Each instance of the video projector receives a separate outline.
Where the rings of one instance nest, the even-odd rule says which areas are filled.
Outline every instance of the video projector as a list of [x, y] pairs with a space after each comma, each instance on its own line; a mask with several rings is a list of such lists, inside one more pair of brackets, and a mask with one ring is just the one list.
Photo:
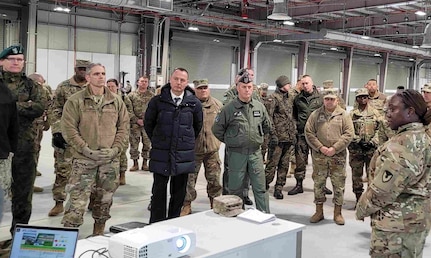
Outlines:
[[110, 237], [108, 250], [111, 258], [166, 258], [175, 258], [191, 254], [194, 250], [196, 245], [196, 234], [191, 230], [169, 225], [159, 225], [155, 223], [142, 228], [138, 228], [118, 233]]

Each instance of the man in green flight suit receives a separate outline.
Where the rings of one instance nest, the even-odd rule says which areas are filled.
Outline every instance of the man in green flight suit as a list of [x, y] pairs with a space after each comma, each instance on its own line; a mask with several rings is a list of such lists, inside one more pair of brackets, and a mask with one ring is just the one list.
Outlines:
[[227, 158], [229, 163], [229, 180], [228, 184], [229, 192], [242, 198], [243, 194], [243, 179], [247, 173], [250, 178], [255, 199], [256, 209], [269, 213], [269, 200], [267, 191], [265, 185], [265, 175], [261, 148], [264, 138], [264, 134], [269, 133], [272, 129], [271, 122], [264, 105], [259, 101], [252, 99], [253, 84], [246, 71], [238, 81], [237, 85], [238, 97], [223, 107], [220, 113], [216, 118], [212, 130], [216, 138], [225, 143], [229, 150]]

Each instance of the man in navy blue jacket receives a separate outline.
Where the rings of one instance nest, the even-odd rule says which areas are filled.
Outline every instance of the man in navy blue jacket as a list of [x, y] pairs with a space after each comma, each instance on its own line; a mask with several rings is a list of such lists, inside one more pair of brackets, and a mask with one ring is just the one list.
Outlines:
[[[188, 177], [188, 173], [194, 173], [195, 167], [195, 139], [198, 135], [203, 125], [203, 116], [201, 103], [196, 97], [193, 89], [188, 86], [188, 71], [183, 68], [176, 68], [173, 72], [170, 78], [170, 82], [163, 87], [160, 95], [153, 97], [149, 103], [145, 114], [144, 127], [148, 136], [151, 140], [152, 148], [150, 152], [149, 170], [153, 173], [152, 202], [150, 221], [152, 223], [172, 218], [179, 217], [185, 196]], [[170, 193], [169, 210], [166, 218], [167, 184], [170, 178]]]

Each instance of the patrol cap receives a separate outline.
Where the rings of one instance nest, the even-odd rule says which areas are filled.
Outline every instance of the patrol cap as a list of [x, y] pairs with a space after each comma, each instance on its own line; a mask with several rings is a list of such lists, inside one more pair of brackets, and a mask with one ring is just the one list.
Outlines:
[[338, 92], [334, 89], [324, 89], [322, 92], [323, 98], [334, 98], [334, 99], [338, 97]]
[[230, 217], [234, 217], [245, 211], [242, 209], [243, 203], [243, 202], [241, 198], [235, 195], [223, 195], [221, 196], [215, 197], [213, 201], [213, 210], [214, 212], [223, 216]]
[[326, 80], [321, 84], [323, 84], [323, 88], [325, 89], [332, 88], [334, 84], [334, 81], [332, 80]]
[[75, 67], [86, 67], [90, 65], [91, 63], [91, 62], [87, 60], [77, 59], [75, 65]]
[[355, 91], [355, 97], [362, 96], [369, 96], [369, 94], [368, 89], [364, 88], [359, 88], [359, 89]]
[[3, 59], [7, 58], [8, 56], [13, 55], [24, 54], [24, 47], [23, 49], [22, 45], [18, 44], [19, 45], [12, 45], [5, 49], [0, 53], [0, 60]]
[[421, 89], [422, 92], [431, 92], [431, 85], [429, 84], [424, 84], [424, 85]]
[[199, 80], [193, 80], [193, 82], [192, 82], [195, 88], [196, 88], [199, 83]]
[[204, 86], [208, 86], [208, 79], [200, 79], [202, 80], [198, 80], [198, 82], [196, 86], [194, 87], [198, 88]]
[[269, 87], [267, 83], [261, 83], [259, 87], [262, 91], [268, 91], [268, 87]]
[[278, 77], [275, 82], [277, 87], [280, 88], [281, 88], [288, 84], [291, 84], [291, 82], [289, 78], [290, 77], [284, 76], [286, 75], [282, 75]]

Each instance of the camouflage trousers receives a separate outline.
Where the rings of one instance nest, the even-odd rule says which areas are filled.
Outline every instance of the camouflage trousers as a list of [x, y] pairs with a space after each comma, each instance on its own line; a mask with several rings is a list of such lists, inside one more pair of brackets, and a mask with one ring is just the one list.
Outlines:
[[119, 157], [120, 158], [119, 163], [119, 170], [120, 172], [124, 172], [127, 171], [128, 166], [127, 153], [126, 155], [127, 149], [124, 149], [121, 153]]
[[382, 231], [377, 229], [373, 227], [372, 229], [371, 238], [370, 251], [369, 253], [372, 258], [421, 258], [423, 255], [423, 251], [425, 243], [426, 238], [428, 235], [427, 231], [418, 232], [414, 233], [392, 232]]
[[33, 123], [32, 128], [34, 132], [35, 136], [34, 155], [35, 163], [37, 168], [41, 147], [41, 143], [43, 136], [44, 129], [43, 131], [44, 126], [43, 123]]
[[296, 166], [294, 174], [296, 180], [304, 180], [305, 178], [306, 172], [306, 168], [309, 152], [309, 147], [306, 141], [305, 136], [304, 134], [298, 134], [297, 137], [297, 142], [295, 146], [295, 156]]
[[319, 204], [326, 202], [326, 196], [324, 190], [324, 188], [326, 185], [327, 178], [329, 177], [333, 186], [333, 190], [334, 194], [333, 203], [336, 205], [343, 205], [344, 199], [345, 184], [346, 176], [346, 172], [345, 168], [346, 164], [346, 151], [343, 151], [331, 157], [326, 156], [319, 152], [312, 151], [312, 161], [313, 169], [312, 178], [314, 182], [314, 203]]
[[353, 192], [356, 193], [361, 193], [364, 191], [362, 177], [364, 173], [364, 165], [367, 178], [369, 178], [369, 172], [368, 174], [369, 169], [369, 165], [372, 157], [373, 156], [373, 152], [362, 152], [350, 151], [349, 154], [349, 163], [351, 167], [352, 171], [352, 180]]
[[105, 223], [110, 217], [110, 208], [112, 205], [114, 194], [119, 185], [119, 161], [117, 157], [115, 159], [106, 164], [98, 165], [93, 160], [79, 159], [73, 159], [71, 175], [70, 176], [67, 187], [67, 191], [70, 197], [66, 206], [67, 207], [61, 224], [69, 224], [78, 227], [83, 224], [83, 216], [85, 212], [91, 192], [94, 196], [94, 204], [92, 214], [95, 223]]
[[139, 144], [142, 140], [142, 146], [141, 155], [145, 161], [149, 159], [149, 151], [151, 147], [151, 142], [145, 131], [143, 127], [141, 127], [131, 126], [130, 131], [129, 141], [130, 143], [130, 158], [133, 160], [138, 160], [139, 158]]
[[269, 162], [268, 162], [265, 169], [266, 185], [267, 190], [270, 184], [273, 180], [277, 170], [277, 177], [275, 186], [275, 190], [279, 190], [281, 191], [284, 186], [286, 182], [286, 178], [289, 167], [291, 152], [293, 145], [287, 142], [281, 142], [276, 146], [270, 147], [270, 151], [271, 155], [267, 157]]
[[53, 196], [54, 201], [66, 201], [66, 192], [65, 190], [71, 171], [72, 158], [71, 147], [66, 147], [66, 149], [62, 149], [60, 148], [54, 147], [54, 167], [55, 179], [52, 190]]
[[246, 154], [230, 151], [228, 152], [229, 168], [229, 193], [243, 198], [244, 177], [248, 175], [251, 183], [257, 209], [270, 214], [269, 203], [269, 196], [265, 186], [265, 174], [261, 151], [259, 149], [250, 154]]
[[10, 232], [12, 233], [17, 223], [26, 224], [29, 222], [32, 210], [32, 202], [33, 190], [36, 174], [36, 168], [34, 156], [34, 147], [33, 145], [34, 141], [32, 138], [31, 144], [27, 145], [28, 149], [26, 151], [18, 149], [18, 150], [13, 157], [12, 162], [12, 183], [11, 187], [12, 195], [12, 215], [13, 217]]
[[195, 187], [197, 179], [202, 163], [204, 164], [205, 177], [207, 181], [207, 193], [209, 198], [214, 198], [220, 196], [222, 192], [222, 188], [220, 182], [221, 166], [221, 162], [219, 156], [218, 151], [205, 154], [195, 154], [195, 173], [188, 174], [188, 179], [187, 183], [186, 194], [184, 202], [191, 202], [196, 199], [197, 195]]

